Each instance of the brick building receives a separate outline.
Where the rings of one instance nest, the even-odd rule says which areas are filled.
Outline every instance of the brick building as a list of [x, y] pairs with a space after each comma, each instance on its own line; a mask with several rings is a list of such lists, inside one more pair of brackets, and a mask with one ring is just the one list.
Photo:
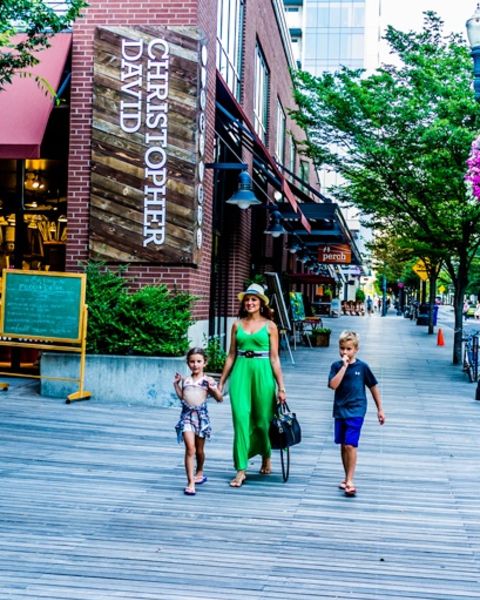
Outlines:
[[[292, 103], [290, 69], [295, 67], [281, 0], [109, 1], [92, 0], [70, 33], [56, 35], [49, 50], [43, 52], [38, 68], [55, 63], [49, 79], [57, 89], [65, 89], [65, 102], [36, 118], [36, 138], [18, 143], [19, 128], [30, 105], [41, 101], [34, 81], [21, 79], [0, 95], [0, 119], [11, 121], [10, 134], [0, 133], [0, 189], [2, 204], [3, 265], [19, 268], [77, 271], [80, 263], [92, 258], [114, 265], [129, 263], [128, 274], [134, 286], [163, 282], [197, 295], [191, 340], [201, 342], [204, 334], [225, 334], [238, 307], [236, 297], [248, 278], [268, 271], [292, 275], [291, 284], [313, 294], [315, 285], [334, 282], [331, 271], [316, 262], [318, 241], [349, 242], [349, 233], [338, 211], [317, 192], [313, 167], [299, 154], [295, 140], [303, 140], [303, 134], [288, 116]], [[236, 192], [242, 166], [249, 174], [259, 205], [244, 211], [225, 202]], [[287, 250], [287, 242], [300, 241], [304, 248], [303, 263]], [[288, 230], [277, 238], [264, 233], [273, 222]], [[18, 97], [31, 99], [19, 108]], [[310, 205], [308, 218], [302, 204]]]

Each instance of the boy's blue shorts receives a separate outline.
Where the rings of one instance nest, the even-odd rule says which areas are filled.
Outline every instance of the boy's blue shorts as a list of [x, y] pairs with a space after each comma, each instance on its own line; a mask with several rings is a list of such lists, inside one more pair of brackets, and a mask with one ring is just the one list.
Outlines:
[[362, 426], [364, 421], [364, 417], [354, 417], [350, 418], [335, 418], [335, 443], [338, 444], [350, 445], [357, 448], [359, 440]]

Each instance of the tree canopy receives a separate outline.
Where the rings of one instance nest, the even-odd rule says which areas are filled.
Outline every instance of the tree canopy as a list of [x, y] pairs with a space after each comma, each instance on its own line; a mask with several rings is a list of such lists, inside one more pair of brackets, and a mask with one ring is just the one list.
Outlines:
[[371, 226], [391, 227], [397, 234], [410, 240], [410, 247], [417, 246], [420, 255], [443, 259], [456, 289], [456, 305], [460, 305], [468, 280], [468, 269], [480, 243], [480, 205], [465, 184], [466, 163], [472, 142], [477, 134], [480, 112], [472, 91], [472, 63], [468, 49], [459, 35], [443, 35], [443, 22], [435, 13], [427, 11], [422, 32], [402, 32], [388, 26], [386, 39], [399, 64], [384, 65], [369, 76], [362, 70], [343, 69], [317, 77], [301, 71], [294, 74], [294, 93], [299, 108], [292, 115], [307, 131], [309, 137], [303, 148], [319, 167], [329, 167], [342, 175], [343, 183], [329, 192], [340, 201], [354, 205], [367, 215]]
[[[60, 14], [41, 0], [0, 0], [0, 46], [2, 50], [0, 54], [0, 91], [9, 83], [16, 72], [35, 65], [39, 62], [34, 53], [49, 46], [49, 37], [68, 28], [79, 15], [81, 11], [87, 4], [86, 0], [64, 0], [65, 10]], [[18, 33], [26, 33], [25, 37], [20, 40], [16, 35]]]

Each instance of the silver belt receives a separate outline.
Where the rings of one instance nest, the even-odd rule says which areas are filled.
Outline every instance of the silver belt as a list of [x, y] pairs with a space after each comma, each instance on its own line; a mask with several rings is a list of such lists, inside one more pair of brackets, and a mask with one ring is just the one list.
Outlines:
[[270, 355], [269, 351], [260, 351], [242, 350], [238, 350], [237, 353], [238, 356], [242, 356], [248, 358], [269, 358]]

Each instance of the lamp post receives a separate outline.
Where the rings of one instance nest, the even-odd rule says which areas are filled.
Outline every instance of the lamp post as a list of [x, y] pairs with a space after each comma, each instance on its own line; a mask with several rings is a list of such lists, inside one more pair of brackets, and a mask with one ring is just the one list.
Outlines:
[[476, 9], [473, 15], [466, 23], [467, 35], [471, 50], [471, 54], [474, 65], [474, 92], [476, 101], [480, 101], [480, 3], [477, 3]]

